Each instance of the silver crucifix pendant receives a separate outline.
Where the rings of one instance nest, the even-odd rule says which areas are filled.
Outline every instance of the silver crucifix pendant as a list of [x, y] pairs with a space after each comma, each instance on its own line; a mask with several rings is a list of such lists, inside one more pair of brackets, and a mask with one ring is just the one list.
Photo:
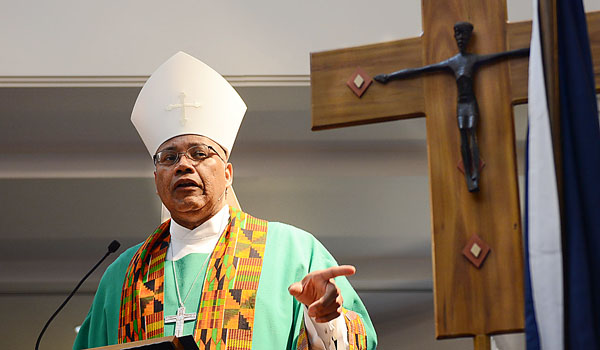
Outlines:
[[177, 311], [177, 314], [175, 315], [166, 316], [164, 320], [165, 323], [171, 323], [175, 322], [175, 330], [174, 334], [177, 338], [183, 336], [184, 322], [194, 320], [196, 319], [196, 313], [192, 313], [188, 314], [185, 313], [185, 306], [180, 306]]

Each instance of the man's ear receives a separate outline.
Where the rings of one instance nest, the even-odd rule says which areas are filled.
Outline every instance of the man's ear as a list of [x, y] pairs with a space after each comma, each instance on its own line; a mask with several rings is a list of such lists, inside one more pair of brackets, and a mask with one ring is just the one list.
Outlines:
[[233, 166], [231, 163], [227, 163], [225, 167], [225, 178], [227, 182], [227, 187], [229, 187], [232, 185], [233, 181]]
[[157, 178], [156, 169], [153, 173], [154, 175], [155, 188], [157, 195], [158, 193], [157, 182]]

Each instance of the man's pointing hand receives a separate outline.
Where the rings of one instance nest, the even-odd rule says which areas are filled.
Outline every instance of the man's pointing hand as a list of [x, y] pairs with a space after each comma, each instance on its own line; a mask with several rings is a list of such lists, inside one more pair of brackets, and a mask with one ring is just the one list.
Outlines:
[[353, 266], [349, 265], [342, 265], [312, 272], [307, 275], [299, 282], [294, 283], [288, 287], [289, 293], [302, 303], [308, 307], [308, 313], [310, 317], [314, 317], [317, 322], [321, 323], [330, 321], [340, 316], [342, 311], [343, 299], [340, 291], [334, 281], [334, 277], [353, 275], [357, 269]]

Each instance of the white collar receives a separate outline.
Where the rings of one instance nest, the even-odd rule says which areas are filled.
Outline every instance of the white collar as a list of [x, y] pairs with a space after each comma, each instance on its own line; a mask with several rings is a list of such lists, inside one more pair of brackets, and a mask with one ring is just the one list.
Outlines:
[[171, 240], [167, 253], [166, 259], [176, 261], [191, 253], [211, 253], [219, 239], [220, 235], [226, 227], [229, 221], [229, 206], [225, 205], [220, 211], [208, 220], [192, 230], [186, 228], [171, 220], [170, 228]]

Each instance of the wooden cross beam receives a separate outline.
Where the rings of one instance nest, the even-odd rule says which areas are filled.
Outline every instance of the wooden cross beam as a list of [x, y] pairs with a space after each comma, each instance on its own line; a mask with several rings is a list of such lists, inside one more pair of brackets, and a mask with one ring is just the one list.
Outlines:
[[[490, 340], [486, 335], [519, 331], [523, 330], [523, 264], [512, 105], [527, 102], [527, 59], [523, 58], [492, 64], [480, 68], [475, 77], [475, 91], [479, 104], [480, 118], [477, 132], [481, 156], [487, 165], [481, 174], [479, 193], [468, 193], [463, 174], [456, 169], [460, 158], [460, 139], [456, 118], [456, 82], [452, 75], [441, 73], [390, 82], [386, 85], [372, 83], [360, 99], [347, 85], [351, 86], [358, 68], [372, 78], [379, 74], [436, 63], [455, 55], [458, 51], [453, 35], [453, 25], [459, 21], [469, 21], [475, 26], [468, 52], [484, 54], [529, 47], [531, 22], [507, 23], [505, 0], [422, 0], [423, 33], [421, 37], [311, 54], [312, 128], [318, 130], [426, 116], [431, 200], [436, 338], [474, 336], [476, 345], [485, 349]], [[592, 49], [597, 90], [600, 90], [600, 11], [587, 15]], [[465, 257], [480, 251], [467, 243], [474, 235], [490, 247], [490, 253], [478, 269]], [[358, 78], [354, 89], [364, 88], [369, 83]]]

